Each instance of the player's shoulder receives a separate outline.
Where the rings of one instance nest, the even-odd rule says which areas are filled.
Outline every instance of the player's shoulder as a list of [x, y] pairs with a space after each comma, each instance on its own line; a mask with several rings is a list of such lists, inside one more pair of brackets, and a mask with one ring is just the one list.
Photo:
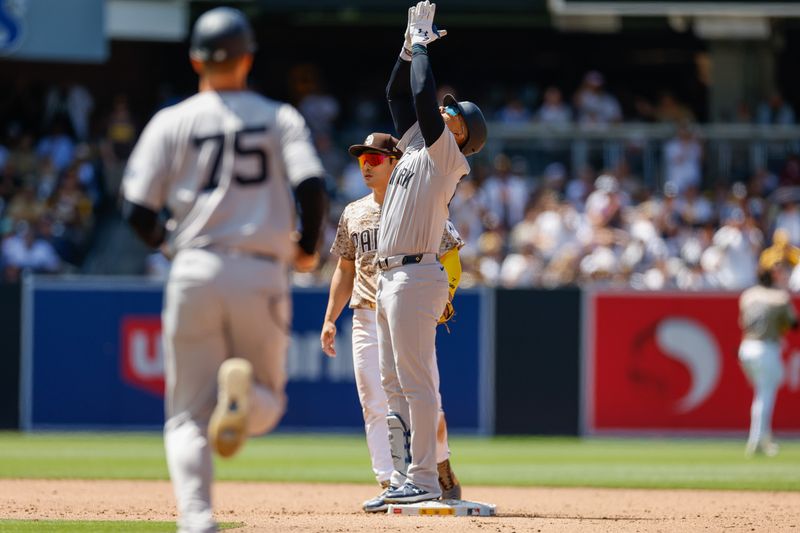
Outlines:
[[344, 212], [351, 217], [358, 217], [362, 215], [376, 212], [380, 212], [380, 206], [375, 201], [372, 193], [370, 193], [361, 198], [353, 201], [345, 207]]
[[343, 211], [343, 217], [348, 221], [358, 224], [363, 223], [366, 221], [379, 218], [380, 214], [380, 207], [374, 199], [372, 193], [369, 194], [348, 204]]

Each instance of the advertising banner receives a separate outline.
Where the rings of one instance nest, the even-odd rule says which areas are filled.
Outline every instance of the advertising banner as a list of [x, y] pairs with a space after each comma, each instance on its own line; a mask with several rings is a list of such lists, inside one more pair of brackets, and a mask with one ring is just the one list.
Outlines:
[[[752, 390], [739, 365], [737, 356], [741, 333], [738, 323], [738, 293], [614, 293], [594, 292], [586, 295], [586, 320], [584, 354], [584, 432], [589, 433], [614, 432], [745, 432], [749, 426]], [[778, 394], [773, 421], [774, 430], [800, 431], [800, 333], [791, 333], [783, 349], [785, 378]]]
[[[24, 289], [23, 340], [23, 394], [22, 423], [24, 428], [157, 428], [163, 423], [164, 362], [161, 341], [162, 285], [141, 280], [76, 279], [68, 280], [29, 278]], [[363, 421], [355, 386], [350, 335], [352, 314], [347, 308], [337, 324], [337, 358], [329, 358], [321, 352], [319, 336], [328, 295], [326, 288], [294, 290], [292, 335], [287, 364], [289, 405], [279, 428], [296, 430], [315, 429], [362, 429]], [[480, 380], [480, 348], [482, 344], [480, 293], [465, 291], [457, 295], [457, 321], [451, 324], [452, 335], [440, 328], [437, 344], [441, 377], [441, 389], [449, 427], [455, 431], [477, 432], [481, 423], [480, 409], [482, 390]]]

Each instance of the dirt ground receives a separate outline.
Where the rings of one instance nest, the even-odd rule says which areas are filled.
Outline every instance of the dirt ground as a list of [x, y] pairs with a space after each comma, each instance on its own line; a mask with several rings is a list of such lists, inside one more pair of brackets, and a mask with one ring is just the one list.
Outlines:
[[[360, 509], [360, 502], [374, 495], [378, 490], [368, 485], [218, 482], [214, 488], [215, 507], [219, 521], [245, 523], [244, 527], [228, 531], [301, 532], [478, 532], [482, 533], [553, 532], [753, 532], [800, 532], [800, 493], [594, 489], [465, 487], [463, 498], [497, 504], [497, 517], [406, 517], [364, 514]], [[175, 520], [174, 499], [168, 481], [3, 480], [0, 484], [0, 518], [92, 520]]]

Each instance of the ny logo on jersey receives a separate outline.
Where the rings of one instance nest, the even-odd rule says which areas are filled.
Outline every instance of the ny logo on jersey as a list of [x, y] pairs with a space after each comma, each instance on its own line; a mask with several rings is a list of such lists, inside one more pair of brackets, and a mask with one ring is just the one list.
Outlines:
[[403, 168], [398, 171], [397, 170], [393, 172], [389, 182], [389, 185], [396, 184], [406, 189], [410, 180], [414, 175], [414, 173], [407, 168]]
[[377, 227], [364, 230], [360, 232], [353, 232], [350, 236], [352, 242], [355, 248], [360, 250], [362, 254], [365, 253], [377, 250], [377, 242], [378, 228]]

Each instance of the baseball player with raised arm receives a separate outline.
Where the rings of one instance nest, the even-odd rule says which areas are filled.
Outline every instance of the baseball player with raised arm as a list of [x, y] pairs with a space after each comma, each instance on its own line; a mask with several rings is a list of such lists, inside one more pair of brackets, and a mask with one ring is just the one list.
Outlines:
[[399, 139], [398, 148], [404, 152], [391, 174], [382, 207], [378, 233], [377, 264], [380, 270], [376, 295], [377, 324], [381, 375], [390, 410], [409, 428], [411, 461], [405, 476], [396, 469], [392, 474], [389, 487], [378, 497], [386, 503], [411, 503], [435, 499], [441, 496], [436, 463], [436, 436], [439, 407], [439, 377], [434, 346], [437, 322], [448, 299], [448, 279], [438, 258], [439, 245], [448, 216], [448, 204], [461, 178], [470, 171], [466, 156], [477, 153], [486, 142], [486, 124], [480, 109], [470, 102], [458, 102], [450, 95], [445, 96], [443, 106], [439, 107], [427, 46], [442, 35], [433, 25], [435, 6], [426, 0], [409, 9], [406, 42], [393, 70], [387, 89], [387, 98]]
[[[378, 230], [381, 208], [390, 176], [402, 154], [397, 148], [397, 139], [386, 133], [372, 133], [362, 144], [350, 146], [349, 153], [357, 158], [366, 184], [373, 192], [346, 206], [341, 216], [331, 252], [339, 257], [330, 288], [330, 294], [321, 335], [322, 350], [329, 356], [336, 356], [334, 341], [336, 333], [335, 323], [349, 299], [353, 311], [352, 344], [357, 391], [362, 408], [368, 447], [376, 480], [385, 489], [389, 487], [391, 474], [394, 468], [405, 474], [408, 466], [404, 428], [400, 419], [394, 416], [389, 417], [387, 400], [381, 384], [378, 348], [375, 301], [378, 272], [375, 263]], [[438, 394], [439, 410], [436, 457], [438, 474], [443, 499], [460, 499], [461, 487], [450, 465], [446, 424], [441, 405], [441, 398]], [[440, 256], [449, 258], [453, 294], [460, 278], [460, 263], [457, 251], [465, 244], [452, 224], [448, 222], [439, 245]], [[364, 502], [363, 509], [368, 512], [384, 512], [388, 506], [380, 498]], [[391, 442], [397, 449], [390, 449], [390, 427], [394, 432]]]
[[771, 457], [778, 453], [778, 445], [773, 441], [771, 425], [776, 395], [783, 378], [783, 367], [781, 359], [781, 341], [786, 332], [798, 326], [797, 316], [789, 294], [784, 288], [788, 279], [790, 266], [787, 257], [775, 253], [774, 249], [766, 249], [759, 259], [758, 284], [744, 291], [739, 298], [739, 323], [743, 333], [738, 355], [741, 366], [754, 390], [751, 406], [751, 423], [745, 452], [748, 457], [760, 452]]
[[[165, 361], [166, 397], [165, 445], [167, 461], [177, 500], [180, 532], [217, 531], [211, 505], [212, 449], [225, 458], [235, 454], [249, 435], [264, 434], [277, 424], [285, 410], [285, 364], [291, 316], [288, 268], [309, 271], [318, 263], [317, 250], [327, 206], [322, 166], [314, 149], [304, 120], [294, 108], [247, 90], [246, 83], [256, 45], [250, 25], [240, 10], [219, 7], [201, 15], [192, 29], [190, 61], [199, 78], [199, 93], [156, 114], [145, 128], [129, 160], [123, 183], [123, 214], [143, 241], [174, 256], [167, 284], [162, 317]], [[294, 202], [300, 206], [301, 231], [297, 237]], [[163, 225], [158, 214], [167, 207], [172, 218]]]

